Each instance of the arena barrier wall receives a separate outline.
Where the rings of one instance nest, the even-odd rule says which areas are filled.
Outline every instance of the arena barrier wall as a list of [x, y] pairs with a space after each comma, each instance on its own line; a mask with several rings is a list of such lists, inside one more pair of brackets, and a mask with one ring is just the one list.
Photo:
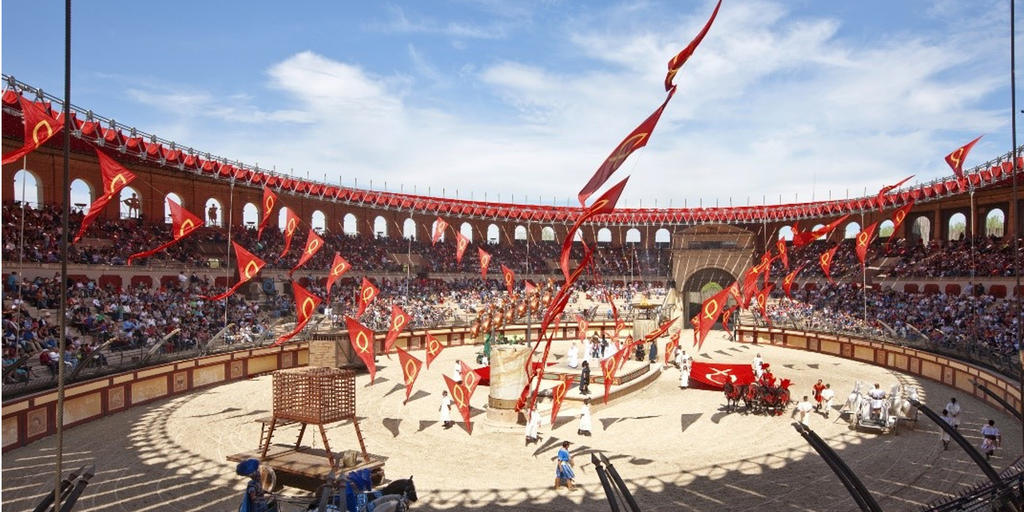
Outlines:
[[[306, 341], [270, 347], [254, 348], [171, 362], [74, 383], [65, 386], [64, 427], [73, 427], [158, 400], [185, 394], [195, 390], [259, 375], [281, 369], [308, 365], [309, 347]], [[7, 452], [56, 433], [56, 390], [52, 389], [3, 402], [2, 408], [2, 451]], [[401, 335], [395, 344], [411, 350], [424, 349], [427, 331], [447, 346], [481, 344], [484, 337], [470, 338], [467, 327], [407, 331]], [[559, 326], [555, 333], [555, 339], [575, 339], [579, 337], [575, 323]], [[510, 336], [524, 336], [526, 325], [509, 325], [498, 331]], [[591, 332], [614, 328], [614, 322], [592, 322], [587, 329]], [[376, 346], [381, 351], [386, 333], [378, 333]], [[536, 340], [539, 326], [533, 323], [531, 339]], [[631, 322], [627, 322], [627, 329], [631, 329]]]
[[1019, 383], [999, 373], [975, 366], [956, 359], [912, 348], [850, 336], [778, 329], [739, 327], [736, 331], [736, 339], [743, 343], [763, 344], [810, 351], [858, 361], [903, 372], [935, 381], [951, 387], [989, 404], [998, 410], [1004, 410], [1001, 405], [976, 387], [973, 382], [978, 382], [1019, 410], [1021, 406]]

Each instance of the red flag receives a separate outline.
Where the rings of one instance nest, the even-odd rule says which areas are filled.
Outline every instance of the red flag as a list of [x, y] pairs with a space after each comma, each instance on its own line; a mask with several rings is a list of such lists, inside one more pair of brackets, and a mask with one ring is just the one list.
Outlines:
[[577, 334], [579, 339], [581, 340], [585, 339], [588, 326], [588, 322], [580, 315], [576, 315], [577, 325]]
[[304, 250], [296, 266], [290, 270], [289, 275], [290, 276], [298, 269], [307, 263], [324, 245], [323, 239], [316, 233], [314, 228], [311, 227], [309, 231]]
[[729, 325], [728, 323], [732, 314], [740, 306], [736, 305], [724, 311], [722, 315], [722, 320], [723, 328], [729, 331]]
[[770, 284], [763, 289], [759, 291], [756, 297], [756, 301], [758, 305], [761, 310], [762, 317], [767, 321], [769, 321], [767, 310], [767, 301], [771, 291], [774, 287], [774, 284]]
[[605, 290], [605, 299], [609, 304], [613, 315], [613, 319], [618, 323], [619, 316], [617, 310], [615, 303], [610, 291]]
[[447, 375], [443, 376], [449, 391], [449, 393], [462, 416], [466, 427], [470, 434], [472, 427], [470, 421], [470, 402], [469, 404], [470, 394], [463, 384], [456, 383], [451, 379]]
[[431, 363], [440, 353], [444, 347], [439, 340], [429, 333], [426, 333], [426, 365], [428, 369]]
[[665, 80], [665, 88], [668, 92], [673, 86], [673, 80], [678, 71], [692, 55], [697, 47], [706, 35], [714, 21], [718, 13], [721, 4], [721, 0], [719, 0], [712, 14], [702, 29], [686, 47], [671, 59], [668, 63], [668, 71]]
[[822, 253], [819, 257], [819, 263], [826, 277], [831, 284], [835, 284], [830, 275], [831, 267], [835, 253], [839, 247], [838, 243], [832, 248]]
[[646, 342], [655, 340], [660, 337], [667, 333], [669, 328], [680, 318], [676, 317], [665, 322], [656, 329], [650, 333], [649, 333], [643, 338], [642, 342]]
[[437, 241], [443, 236], [446, 229], [448, 225], [446, 221], [438, 217], [434, 224], [432, 236], [432, 245], [436, 245]]
[[884, 186], [879, 192], [876, 199], [876, 204], [880, 211], [884, 206], [885, 194], [897, 188], [915, 176], [911, 175], [897, 183], [893, 185]]
[[400, 333], [407, 327], [411, 320], [411, 316], [402, 310], [397, 304], [393, 304], [392, 309], [391, 318], [389, 324], [389, 329], [385, 339], [384, 354], [389, 354], [390, 350]]
[[621, 318], [615, 320], [615, 324], [614, 329], [612, 336], [612, 341], [617, 341], [618, 337], [620, 331], [625, 328], [625, 321]]
[[134, 180], [136, 176], [97, 148], [95, 149], [100, 165], [103, 184], [103, 194], [90, 204], [90, 209], [84, 217], [79, 231], [71, 244], [77, 243], [94, 220], [103, 210], [111, 200], [117, 198], [120, 190]]
[[724, 309], [728, 299], [729, 289], [724, 289], [704, 301], [701, 308], [701, 312], [698, 314], [699, 332], [697, 339], [698, 350], [700, 349], [709, 330], [712, 328]]
[[[515, 282], [515, 276], [513, 271], [504, 265], [502, 263], [501, 269], [505, 285], [509, 294], [513, 294], [514, 290]], [[529, 294], [533, 291], [530, 289], [534, 287], [527, 282], [526, 284], [527, 288], [526, 293]]]
[[799, 267], [788, 274], [783, 280], [782, 285], [784, 292], [788, 298], [792, 299], [791, 292], [791, 288], [796, 276], [802, 271], [806, 264]]
[[914, 201], [912, 200], [894, 212], [892, 219], [894, 225], [892, 234], [889, 237], [887, 241], [887, 246], [895, 237], [897, 231], [904, 221], [914, 205]]
[[848, 214], [817, 230], [801, 232], [797, 236], [795, 233], [793, 241], [794, 247], [802, 247], [821, 237], [826, 236], [842, 223], [848, 219], [850, 215]]
[[863, 266], [865, 265], [866, 255], [869, 245], [874, 236], [875, 231], [879, 223], [876, 221], [860, 232], [856, 238], [856, 251], [858, 258]]
[[458, 264], [460, 264], [465, 251], [468, 247], [470, 242], [461, 232], [456, 232], [456, 260]]
[[646, 145], [668, 102], [677, 90], [673, 86], [669, 91], [664, 103], [642, 123], [627, 136], [610, 154], [588, 182], [578, 194], [579, 202], [585, 206], [587, 198], [599, 189], [622, 164], [631, 153]]
[[737, 305], [742, 304], [743, 300], [739, 287], [739, 282], [734, 280], [733, 284], [728, 287], [729, 292], [729, 296], [733, 298], [734, 301]]
[[260, 240], [264, 229], [268, 222], [272, 218], [272, 213], [277, 201], [277, 196], [268, 186], [264, 186], [263, 191], [263, 217], [259, 225], [257, 239]]
[[786, 240], [783, 238], [779, 238], [776, 243], [777, 252], [779, 257], [783, 263], [784, 266], [788, 271], [789, 267], [788, 258], [786, 244]]
[[329, 273], [326, 279], [326, 286], [328, 297], [330, 296], [332, 286], [337, 280], [351, 268], [351, 265], [341, 256], [339, 252], [335, 252]]
[[294, 281], [292, 282], [293, 294], [296, 305], [296, 315], [297, 317], [295, 329], [291, 332], [282, 336], [275, 341], [275, 345], [279, 345], [290, 339], [299, 333], [306, 325], [312, 317], [321, 302], [320, 298], [314, 295]]
[[604, 403], [607, 403], [611, 387], [616, 376], [617, 371], [622, 361], [622, 355], [625, 354], [627, 358], [629, 346], [623, 348], [613, 356], [601, 361], [602, 374], [604, 385]]
[[762, 261], [761, 266], [764, 277], [764, 284], [767, 285], [770, 279], [771, 269], [772, 264], [775, 258], [771, 256], [770, 249], [762, 256]]
[[364, 277], [361, 286], [359, 296], [359, 309], [357, 315], [358, 318], [364, 313], [366, 308], [376, 297], [379, 293], [379, 289], [374, 284]]
[[570, 274], [569, 267], [569, 258], [575, 237], [575, 233], [584, 222], [594, 216], [613, 212], [619, 198], [629, 178], [627, 177], [607, 191], [589, 207], [585, 211], [575, 222], [566, 235], [563, 241], [560, 258], [560, 265], [564, 276], [567, 280]]
[[283, 257], [288, 251], [294, 234], [299, 224], [300, 220], [298, 216], [290, 209], [286, 207], [281, 208], [286, 212], [286, 225], [284, 231], [285, 245], [283, 250], [279, 257]]
[[478, 255], [480, 263], [481, 269], [481, 273], [482, 279], [486, 280], [486, 277], [491, 257], [489, 253], [478, 247]]
[[239, 281], [224, 293], [211, 297], [202, 297], [210, 301], [219, 301], [233, 294], [242, 285], [256, 276], [265, 265], [263, 260], [249, 252], [236, 242], [232, 241], [235, 253], [237, 269], [239, 276]]
[[[957, 178], [963, 178], [963, 173], [962, 169], [963, 163], [969, 152], [982, 136], [978, 136], [978, 137], [947, 155], [945, 160], [952, 169]], [[3, 163], [7, 163], [6, 158]]]
[[376, 369], [374, 359], [374, 332], [368, 328], [359, 323], [356, 319], [346, 316], [345, 320], [349, 339], [356, 355], [364, 362], [368, 369], [371, 377], [371, 384], [373, 383]]
[[24, 133], [23, 139], [25, 143], [22, 147], [7, 154], [2, 157], [2, 164], [6, 165], [16, 161], [39, 147], [63, 129], [63, 114], [53, 117], [40, 106], [19, 94], [19, 102], [23, 113]]
[[679, 345], [681, 330], [675, 332], [671, 337], [669, 342], [665, 345], [665, 353], [664, 357], [666, 366], [671, 363], [674, 356], [674, 352], [675, 348]]
[[[524, 284], [526, 294], [528, 295], [533, 294], [536, 290], [536, 286], [531, 283], [531, 282], [527, 280]], [[508, 279], [506, 276], [506, 286], [508, 283]], [[511, 271], [509, 271], [509, 274], [511, 274]], [[513, 276], [514, 278], [514, 273]]]
[[466, 388], [470, 397], [471, 397], [480, 381], [480, 376], [470, 367], [465, 362], [461, 361], [460, 362], [461, 373], [463, 382], [462, 383]]
[[423, 363], [400, 347], [396, 347], [406, 387], [406, 397], [403, 403], [407, 403], [411, 393], [414, 384], [419, 374]]
[[558, 413], [566, 394], [571, 387], [574, 377], [572, 376], [568, 376], [552, 389], [553, 403], [551, 417], [551, 425], [554, 425]]
[[148, 257], [167, 248], [193, 233], [195, 231], [204, 226], [204, 221], [190, 212], [186, 210], [177, 203], [168, 197], [167, 201], [170, 207], [172, 220], [172, 240], [156, 248], [129, 256], [127, 263], [129, 266], [133, 260]]

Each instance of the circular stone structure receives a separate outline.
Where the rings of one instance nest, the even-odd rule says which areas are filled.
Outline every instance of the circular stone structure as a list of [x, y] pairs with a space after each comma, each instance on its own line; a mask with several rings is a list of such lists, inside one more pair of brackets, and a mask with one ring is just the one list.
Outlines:
[[[524, 447], [522, 431], [500, 432], [476, 427], [470, 436], [460, 422], [445, 431], [438, 421], [443, 369], [451, 368], [456, 359], [468, 360], [478, 346], [450, 347], [419, 378], [411, 400], [403, 406], [404, 386], [397, 358], [379, 360], [376, 383], [370, 386], [368, 374], [357, 375], [357, 411], [368, 450], [386, 457], [389, 478], [414, 476], [420, 498], [414, 510], [608, 511], [608, 505], [588, 453], [599, 450], [610, 458], [644, 511], [712, 510], [804, 510], [845, 511], [857, 509], [841, 483], [791, 425], [790, 415], [771, 417], [725, 412], [722, 392], [679, 388], [676, 370], [669, 368], [651, 385], [603, 408], [595, 399], [592, 437], [577, 436], [576, 410], [566, 407], [554, 426], [543, 424], [539, 443]], [[224, 457], [256, 447], [261, 429], [256, 419], [271, 412], [272, 378], [265, 376], [159, 401], [67, 430], [65, 440], [65, 471], [95, 463], [97, 472], [75, 510], [87, 511], [142, 510], [225, 510], [237, 508], [245, 484]], [[922, 416], [915, 430], [885, 436], [853, 431], [834, 411], [829, 419], [814, 413], [809, 425], [846, 461], [885, 511], [911, 510], [985, 480], [980, 471], [956, 445], [943, 452], [937, 427]], [[1021, 428], [1006, 414], [947, 386], [863, 363], [805, 351], [729, 342], [716, 330], [694, 359], [747, 364], [759, 351], [778, 377], [792, 379], [794, 400], [809, 394], [818, 377], [830, 383], [842, 403], [856, 380], [888, 389], [895, 382], [919, 387], [924, 401], [939, 410], [954, 395], [963, 403], [961, 430], [972, 443], [980, 443], [979, 427], [991, 417], [1002, 430], [1004, 443], [991, 462], [998, 472], [1015, 461], [1021, 450]], [[52, 486], [54, 437], [3, 454], [3, 510], [29, 510]], [[555, 464], [552, 459], [564, 439], [575, 457], [578, 490], [552, 489]], [[354, 449], [350, 427], [334, 426], [327, 428], [332, 449]], [[471, 398], [474, 428], [483, 420], [489, 394], [479, 391]], [[556, 342], [553, 355], [564, 356], [570, 341]], [[293, 427], [283, 427], [280, 439], [290, 439]]]
[[527, 360], [532, 351], [530, 347], [523, 345], [492, 345], [490, 363], [490, 380], [488, 392], [487, 418], [490, 423], [500, 425], [514, 425], [518, 423], [519, 413], [513, 410], [520, 397], [527, 380], [525, 369]]

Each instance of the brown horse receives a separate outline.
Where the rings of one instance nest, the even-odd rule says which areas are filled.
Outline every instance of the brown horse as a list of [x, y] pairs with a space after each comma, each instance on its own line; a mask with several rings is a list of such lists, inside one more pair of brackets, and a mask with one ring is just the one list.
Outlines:
[[744, 399], [748, 408], [750, 403], [746, 401], [747, 385], [735, 385], [731, 380], [725, 382], [723, 389], [727, 402], [727, 409], [731, 412], [735, 410], [739, 407], [739, 400]]

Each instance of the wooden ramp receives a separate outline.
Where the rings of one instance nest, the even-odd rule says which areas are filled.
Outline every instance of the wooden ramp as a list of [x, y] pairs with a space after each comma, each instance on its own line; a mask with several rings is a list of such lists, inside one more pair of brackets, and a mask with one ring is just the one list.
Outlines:
[[[272, 467], [282, 484], [310, 491], [314, 491], [321, 486], [332, 469], [325, 450], [302, 447], [297, 449], [293, 446], [277, 444], [270, 446], [265, 457], [260, 457], [259, 451], [236, 453], [226, 457], [228, 461], [239, 462], [251, 458], [255, 458]], [[383, 479], [383, 468], [387, 459], [381, 455], [369, 454], [370, 462], [364, 462], [361, 457], [355, 458], [357, 464], [347, 467], [339, 467], [340, 472], [345, 473], [361, 469], [371, 469], [375, 482]]]

